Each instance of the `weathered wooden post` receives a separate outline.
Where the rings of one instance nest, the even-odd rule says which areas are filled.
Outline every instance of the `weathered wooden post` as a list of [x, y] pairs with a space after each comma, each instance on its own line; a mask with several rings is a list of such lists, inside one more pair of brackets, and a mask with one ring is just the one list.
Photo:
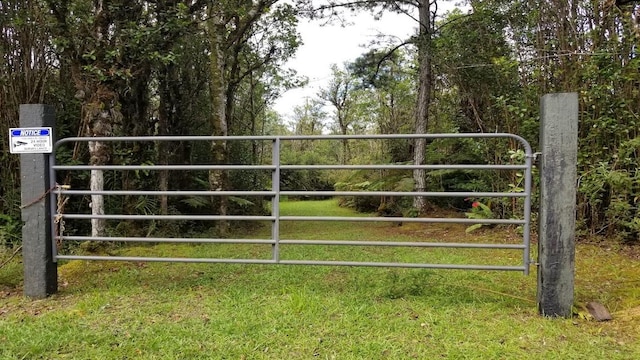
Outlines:
[[539, 224], [539, 258], [537, 300], [540, 314], [549, 317], [571, 317], [574, 297], [575, 251], [575, 229], [577, 178], [578, 107], [578, 97], [576, 93], [546, 94], [541, 101], [540, 147], [542, 153], [540, 163], [540, 201]]
[[53, 252], [51, 214], [51, 202], [49, 192], [56, 179], [50, 179], [49, 170], [49, 154], [39, 151], [47, 146], [46, 142], [53, 142], [54, 136], [45, 128], [55, 126], [55, 114], [53, 106], [37, 104], [20, 105], [20, 127], [27, 130], [15, 129], [10, 136], [12, 144], [12, 152], [20, 153], [21, 192], [23, 229], [22, 236], [24, 275], [24, 294], [29, 297], [36, 298], [43, 298], [57, 291], [57, 267], [53, 257]]

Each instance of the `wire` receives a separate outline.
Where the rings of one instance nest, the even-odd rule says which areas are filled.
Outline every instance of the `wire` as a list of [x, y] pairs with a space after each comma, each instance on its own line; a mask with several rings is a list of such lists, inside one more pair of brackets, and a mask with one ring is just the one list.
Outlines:
[[[613, 52], [573, 52], [569, 53], [557, 54], [537, 57], [533, 57], [522, 61], [514, 60], [520, 64], [532, 62], [538, 60], [543, 60], [547, 59], [564, 57], [573, 56], [595, 56], [602, 55], [609, 56], [622, 55], [627, 53]], [[459, 66], [455, 67], [451, 67], [451, 69], [457, 69], [474, 68], [485, 67], [498, 66], [494, 63], [485, 63], [483, 64], [472, 64]]]
[[46, 197], [50, 192], [58, 187], [58, 185], [57, 184], [50, 188], [40, 196], [34, 200], [27, 204], [23, 205], [20, 206], [20, 209], [24, 209], [33, 205], [37, 203]]

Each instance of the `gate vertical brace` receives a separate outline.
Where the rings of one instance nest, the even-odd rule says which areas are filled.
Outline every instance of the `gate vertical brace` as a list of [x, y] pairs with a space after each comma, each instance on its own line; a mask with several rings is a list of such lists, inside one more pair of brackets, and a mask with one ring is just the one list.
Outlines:
[[539, 259], [537, 297], [538, 308], [541, 315], [551, 317], [571, 317], [574, 297], [575, 253], [575, 230], [577, 179], [578, 109], [578, 93], [545, 94], [541, 101], [540, 145], [541, 149], [540, 180], [539, 245], [538, 243]]
[[272, 222], [272, 239], [274, 242], [272, 249], [272, 258], [278, 264], [280, 260], [280, 243], [279, 245], [280, 237], [280, 174], [280, 153], [281, 139], [277, 137], [273, 140], [272, 147], [272, 164], [274, 167], [272, 174], [272, 190], [274, 193], [272, 200], [272, 215], [274, 219]]
[[525, 159], [526, 170], [524, 175], [525, 183], [524, 190], [526, 194], [524, 201], [524, 217], [525, 223], [523, 227], [523, 240], [525, 244], [525, 248], [523, 254], [524, 275], [529, 275], [531, 263], [531, 222], [531, 210], [532, 188], [532, 177], [533, 155], [529, 145], [527, 143], [527, 153]]
[[[49, 154], [34, 153], [20, 155], [22, 219], [24, 223], [22, 230], [23, 262], [24, 270], [24, 295], [33, 298], [44, 298], [49, 295], [57, 292], [57, 265], [54, 260], [54, 256], [51, 209], [52, 203], [49, 193], [55, 180], [50, 177], [50, 165]], [[40, 104], [22, 104], [19, 109], [20, 127], [51, 127], [53, 131], [52, 137], [55, 141], [55, 111], [52, 106]]]

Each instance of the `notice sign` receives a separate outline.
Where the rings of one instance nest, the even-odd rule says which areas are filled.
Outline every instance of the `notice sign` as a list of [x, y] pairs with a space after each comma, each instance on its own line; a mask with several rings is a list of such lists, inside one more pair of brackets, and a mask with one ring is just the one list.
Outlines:
[[9, 141], [10, 139], [10, 153], [22, 154], [29, 153], [51, 153], [53, 145], [52, 132], [52, 128], [48, 127], [41, 128], [10, 128]]

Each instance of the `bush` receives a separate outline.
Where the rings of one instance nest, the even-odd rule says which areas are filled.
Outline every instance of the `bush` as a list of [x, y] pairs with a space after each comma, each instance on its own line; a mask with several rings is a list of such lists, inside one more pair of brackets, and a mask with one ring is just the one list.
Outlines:
[[11, 248], [18, 246], [21, 242], [21, 223], [20, 221], [9, 216], [4, 214], [0, 214], [0, 246]]

